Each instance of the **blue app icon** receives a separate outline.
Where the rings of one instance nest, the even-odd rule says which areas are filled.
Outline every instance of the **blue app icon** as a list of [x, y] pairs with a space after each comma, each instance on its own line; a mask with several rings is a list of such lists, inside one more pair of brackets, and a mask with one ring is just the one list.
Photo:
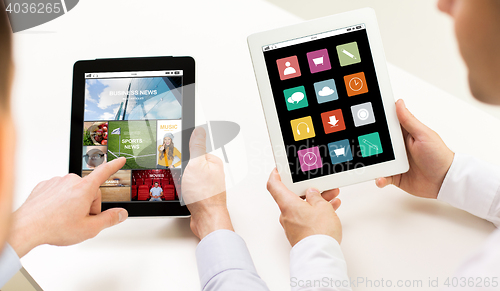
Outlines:
[[319, 104], [331, 101], [336, 100], [339, 98], [334, 79], [330, 79], [323, 81], [314, 83], [314, 86], [316, 94], [317, 100]]
[[350, 145], [349, 140], [345, 139], [346, 140], [342, 140], [335, 142], [329, 143], [328, 146], [329, 151], [332, 163], [333, 164], [337, 164], [345, 162], [350, 161], [353, 159]]

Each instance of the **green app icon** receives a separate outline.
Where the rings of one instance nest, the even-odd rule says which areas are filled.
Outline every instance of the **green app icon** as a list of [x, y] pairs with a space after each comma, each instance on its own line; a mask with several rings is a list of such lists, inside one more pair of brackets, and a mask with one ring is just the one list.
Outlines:
[[361, 61], [361, 60], [357, 44], [356, 42], [351, 42], [353, 43], [349, 43], [342, 45], [337, 46], [337, 52], [341, 66], [346, 66], [358, 63], [362, 62]]
[[367, 135], [359, 136], [358, 139], [360, 146], [362, 157], [366, 157], [376, 155], [377, 155], [384, 152], [383, 151], [378, 131], [374, 133], [368, 134]]
[[307, 96], [306, 95], [304, 86], [299, 86], [293, 88], [287, 89], [283, 91], [288, 111], [303, 108], [308, 106]]

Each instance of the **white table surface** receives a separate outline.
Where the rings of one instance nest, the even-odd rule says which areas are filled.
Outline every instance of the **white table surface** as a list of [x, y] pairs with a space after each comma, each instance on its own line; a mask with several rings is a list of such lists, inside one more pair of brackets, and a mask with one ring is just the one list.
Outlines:
[[[206, 118], [210, 120], [230, 120], [240, 124], [245, 144], [241, 149], [248, 159], [246, 178], [228, 191], [228, 205], [236, 231], [245, 239], [260, 275], [272, 290], [289, 290], [289, 245], [278, 221], [279, 210], [264, 186], [274, 163], [245, 37], [252, 33], [299, 22], [298, 18], [264, 1], [199, 0], [187, 1], [88, 1], [83, 1], [65, 16], [26, 32], [15, 34], [16, 74], [13, 101], [17, 127], [16, 208], [24, 201], [33, 187], [42, 180], [67, 173], [68, 163], [72, 65], [76, 60], [111, 57], [171, 55], [192, 55], [197, 60], [197, 97], [201, 101]], [[351, 278], [365, 277], [371, 280], [423, 280], [424, 286], [414, 290], [427, 290], [428, 278], [449, 276], [468, 254], [480, 245], [494, 228], [491, 224], [439, 202], [415, 198], [393, 187], [380, 190], [371, 181], [341, 189], [342, 205], [338, 212], [343, 224], [343, 248]], [[72, 247], [40, 246], [22, 259], [24, 266], [45, 290], [122, 290], [198, 290], [199, 283], [194, 253], [198, 240], [190, 231], [188, 219], [130, 219], [120, 225], [105, 231], [94, 239]], [[500, 165], [500, 155], [491, 155], [490, 150], [500, 144], [500, 137], [491, 131], [500, 128], [498, 120], [393, 66], [389, 66], [393, 88], [397, 98], [403, 98], [416, 116], [439, 133], [453, 150], [470, 154]], [[361, 285], [354, 290], [368, 290]]]

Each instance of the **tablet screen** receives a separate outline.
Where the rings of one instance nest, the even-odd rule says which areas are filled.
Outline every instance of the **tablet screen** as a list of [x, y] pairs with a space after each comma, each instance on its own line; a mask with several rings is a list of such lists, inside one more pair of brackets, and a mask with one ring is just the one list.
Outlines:
[[182, 99], [183, 70], [169, 70], [167, 71], [145, 71], [133, 72], [85, 73], [85, 100], [83, 138], [82, 177], [88, 175], [97, 166], [121, 157], [126, 157], [126, 165], [101, 186], [102, 202], [127, 202], [132, 201], [152, 203], [179, 201], [178, 186], [180, 184], [182, 164]]
[[297, 182], [386, 162], [395, 159], [382, 99], [365, 25], [360, 24], [353, 26], [268, 45], [262, 47], [267, 68], [287, 157], [293, 182]]

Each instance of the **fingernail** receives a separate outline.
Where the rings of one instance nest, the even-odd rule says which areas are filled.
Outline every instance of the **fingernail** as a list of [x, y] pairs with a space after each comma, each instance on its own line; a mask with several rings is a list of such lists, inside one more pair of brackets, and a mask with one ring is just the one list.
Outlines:
[[206, 135], [205, 129], [202, 127], [196, 127], [194, 131], [195, 135], [200, 136], [200, 137], [204, 134]]
[[318, 189], [314, 188], [309, 188], [307, 191], [312, 194], [313, 193], [320, 193]]
[[119, 223], [123, 222], [128, 216], [128, 213], [125, 211], [120, 211], [119, 214]]

